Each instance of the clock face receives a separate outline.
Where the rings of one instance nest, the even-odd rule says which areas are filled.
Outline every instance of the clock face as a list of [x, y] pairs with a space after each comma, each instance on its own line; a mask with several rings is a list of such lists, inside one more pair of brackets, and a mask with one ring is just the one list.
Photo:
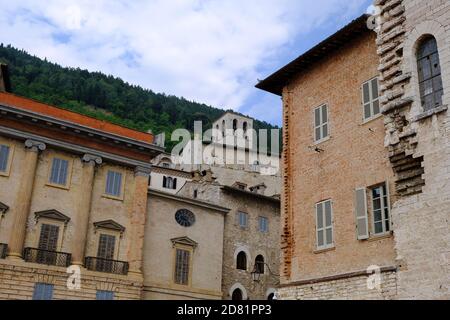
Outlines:
[[177, 211], [175, 215], [175, 219], [179, 225], [183, 226], [184, 227], [191, 227], [195, 222], [195, 215], [190, 211], [186, 209], [182, 209], [178, 211]]

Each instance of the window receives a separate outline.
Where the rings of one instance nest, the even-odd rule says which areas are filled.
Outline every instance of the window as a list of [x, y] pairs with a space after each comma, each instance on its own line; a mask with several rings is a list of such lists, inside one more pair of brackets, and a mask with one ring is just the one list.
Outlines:
[[443, 87], [439, 55], [436, 38], [430, 36], [423, 40], [418, 49], [417, 54], [418, 72], [421, 102], [425, 112], [442, 105]]
[[96, 293], [96, 300], [114, 300], [114, 292], [110, 291], [98, 290]]
[[237, 257], [236, 268], [239, 270], [247, 270], [247, 257], [245, 252], [243, 251], [242, 251], [238, 253]]
[[162, 162], [162, 167], [166, 168], [170, 168], [170, 164], [165, 162], [163, 164]]
[[334, 246], [333, 233], [332, 210], [332, 204], [331, 200], [327, 200], [316, 205], [316, 221], [317, 243], [317, 249], [324, 249], [331, 248]]
[[50, 284], [42, 283], [36, 283], [35, 285], [32, 299], [35, 300], [52, 300], [53, 296], [53, 293], [54, 285]]
[[177, 186], [177, 178], [168, 177], [164, 176], [163, 179], [163, 188], [169, 189], [176, 190]]
[[264, 233], [268, 232], [268, 218], [264, 217], [259, 217], [259, 230], [260, 232], [264, 232]]
[[373, 233], [376, 235], [388, 233], [391, 230], [390, 225], [389, 202], [387, 189], [386, 182], [382, 185], [371, 189], [372, 197], [372, 204], [373, 226]]
[[116, 237], [112, 235], [106, 234], [100, 234], [99, 241], [97, 257], [100, 258], [110, 260], [114, 259], [115, 249], [115, 245]]
[[120, 197], [122, 193], [122, 173], [110, 170], [108, 170], [107, 174], [105, 192], [107, 195], [115, 197]]
[[264, 274], [265, 266], [264, 257], [262, 255], [258, 255], [255, 259], [255, 268], [257, 273]]
[[47, 224], [42, 224], [41, 229], [38, 248], [42, 250], [51, 251], [57, 251], [58, 240], [59, 236], [59, 226]]
[[180, 209], [182, 210], [178, 210], [175, 215], [175, 219], [178, 224], [184, 227], [191, 227], [195, 222], [195, 214], [190, 211], [186, 209]]
[[235, 119], [233, 121], [233, 131], [235, 132], [237, 130], [238, 126], [238, 121], [239, 120]]
[[177, 247], [176, 252], [175, 275], [175, 283], [177, 284], [184, 285], [188, 285], [189, 283], [190, 262], [190, 258], [191, 252], [187, 250], [179, 249]]
[[364, 116], [364, 120], [369, 120], [380, 114], [379, 91], [379, 87], [378, 78], [375, 78], [363, 84], [362, 89], [363, 108]]
[[248, 226], [248, 214], [243, 212], [238, 212], [238, 222], [240, 227], [243, 228], [247, 228]]
[[315, 142], [319, 142], [325, 139], [329, 136], [328, 111], [328, 107], [327, 105], [323, 105], [315, 109], [314, 113], [315, 133]]
[[10, 150], [10, 147], [5, 145], [0, 145], [0, 172], [6, 173], [8, 170], [8, 166]]
[[69, 167], [69, 161], [67, 160], [62, 159], [58, 158], [53, 158], [52, 163], [49, 181], [52, 184], [64, 186], [68, 185], [67, 184], [68, 175]]

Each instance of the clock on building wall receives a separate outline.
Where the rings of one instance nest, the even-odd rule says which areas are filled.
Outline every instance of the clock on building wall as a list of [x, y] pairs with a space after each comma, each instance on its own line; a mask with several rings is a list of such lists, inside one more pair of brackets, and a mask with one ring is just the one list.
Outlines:
[[182, 210], [178, 210], [175, 215], [175, 219], [177, 222], [179, 224], [184, 227], [188, 227], [192, 226], [195, 222], [195, 215], [190, 211], [186, 209], [180, 209]]

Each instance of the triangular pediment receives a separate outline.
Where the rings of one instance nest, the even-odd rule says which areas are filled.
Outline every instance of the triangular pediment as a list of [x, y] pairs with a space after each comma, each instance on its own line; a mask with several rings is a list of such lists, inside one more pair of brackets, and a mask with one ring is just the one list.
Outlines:
[[53, 210], [48, 210], [37, 212], [35, 214], [36, 219], [45, 218], [60, 221], [67, 223], [70, 221], [70, 218], [67, 216], [56, 210], [52, 209]]
[[9, 206], [8, 206], [5, 204], [1, 202], [0, 203], [0, 213], [5, 213], [9, 210]]
[[116, 222], [112, 220], [105, 220], [107, 221], [102, 221], [94, 223], [95, 228], [99, 228], [123, 232], [125, 231], [125, 227]]
[[172, 239], [171, 240], [173, 244], [173, 245], [178, 244], [194, 247], [194, 248], [198, 246], [198, 243], [191, 239], [187, 237], [181, 237]]

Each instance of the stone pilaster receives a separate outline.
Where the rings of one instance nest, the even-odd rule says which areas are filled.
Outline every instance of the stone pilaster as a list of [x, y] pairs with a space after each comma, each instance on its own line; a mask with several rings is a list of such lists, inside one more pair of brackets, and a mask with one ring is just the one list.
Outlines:
[[151, 170], [149, 168], [137, 167], [135, 170], [135, 175], [133, 199], [132, 205], [131, 205], [129, 210], [130, 224], [129, 243], [128, 258], [130, 265], [130, 273], [138, 276], [142, 276], [143, 247], [147, 208], [148, 190], [148, 183]]
[[87, 233], [91, 208], [92, 193], [95, 171], [95, 166], [102, 164], [102, 158], [95, 155], [85, 154], [82, 159], [83, 163], [81, 185], [81, 190], [77, 204], [77, 211], [75, 223], [75, 228], [73, 246], [72, 252], [73, 262], [74, 265], [83, 265], [84, 256], [86, 245]]
[[26, 226], [30, 208], [37, 165], [39, 152], [46, 150], [46, 145], [42, 142], [31, 140], [25, 140], [25, 147], [26, 151], [24, 160], [22, 164], [22, 175], [17, 196], [18, 202], [14, 218], [11, 236], [9, 243], [9, 253], [8, 257], [11, 259], [21, 259], [23, 250], [26, 231]]

